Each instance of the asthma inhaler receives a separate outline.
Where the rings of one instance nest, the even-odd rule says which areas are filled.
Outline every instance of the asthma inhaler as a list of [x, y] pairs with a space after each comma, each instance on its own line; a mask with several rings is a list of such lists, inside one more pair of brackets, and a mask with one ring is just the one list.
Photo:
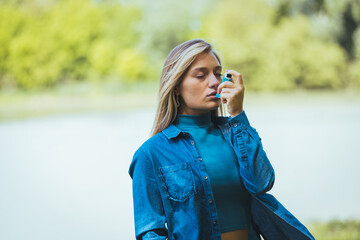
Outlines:
[[[228, 81], [232, 81], [232, 75], [229, 73], [225, 73], [225, 74], [222, 79], [222, 82]], [[216, 97], [219, 98], [220, 98], [220, 94], [216, 94]]]

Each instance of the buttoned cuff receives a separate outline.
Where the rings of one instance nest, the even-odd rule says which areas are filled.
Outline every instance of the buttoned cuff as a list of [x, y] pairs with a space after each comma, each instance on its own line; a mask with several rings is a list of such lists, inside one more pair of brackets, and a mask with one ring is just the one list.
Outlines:
[[250, 126], [250, 124], [244, 110], [234, 117], [233, 118], [229, 117], [229, 122], [230, 126], [234, 128], [235, 130], [239, 130], [240, 131], [246, 129]]

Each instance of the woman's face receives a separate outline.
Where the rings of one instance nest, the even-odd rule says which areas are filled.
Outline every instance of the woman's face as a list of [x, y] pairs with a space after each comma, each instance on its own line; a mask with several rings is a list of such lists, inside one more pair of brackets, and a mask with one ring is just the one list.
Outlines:
[[216, 97], [216, 93], [218, 86], [221, 82], [221, 65], [213, 53], [209, 52], [210, 53], [202, 53], [198, 55], [186, 73], [179, 87], [179, 92], [181, 97], [179, 97], [180, 105], [179, 114], [194, 115], [202, 115], [207, 113], [211, 110], [214, 110], [218, 108], [220, 103], [220, 99]]

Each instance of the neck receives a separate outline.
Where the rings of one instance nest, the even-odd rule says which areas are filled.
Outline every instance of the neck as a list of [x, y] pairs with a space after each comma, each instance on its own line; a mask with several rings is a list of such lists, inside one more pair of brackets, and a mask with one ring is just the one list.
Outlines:
[[213, 125], [211, 117], [211, 113], [210, 111], [206, 113], [201, 115], [196, 115], [182, 114], [178, 114], [174, 123], [175, 125], [185, 127], [208, 127]]
[[187, 115], [208, 115], [206, 114], [211, 113], [211, 111], [209, 110], [196, 110], [186, 109], [182, 109], [181, 106], [178, 112], [178, 114]]

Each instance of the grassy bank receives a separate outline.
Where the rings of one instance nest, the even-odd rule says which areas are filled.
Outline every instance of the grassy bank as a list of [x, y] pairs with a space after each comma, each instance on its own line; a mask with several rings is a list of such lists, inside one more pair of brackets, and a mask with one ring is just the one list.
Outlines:
[[70, 113], [126, 110], [143, 107], [152, 106], [156, 103], [158, 84], [150, 83], [143, 83], [136, 85], [124, 85], [114, 82], [109, 82], [105, 83], [81, 83], [63, 84], [52, 89], [44, 90], [24, 91], [9, 89], [0, 91], [0, 121], [6, 121], [31, 117]]
[[352, 220], [332, 220], [327, 222], [315, 222], [309, 225], [309, 229], [311, 233], [312, 233], [316, 240], [360, 240], [360, 221]]
[[[63, 84], [51, 89], [43, 90], [24, 91], [13, 89], [4, 89], [0, 91], [0, 121], [7, 121], [32, 117], [59, 114], [90, 112], [113, 111], [122, 111], [145, 107], [155, 107], [157, 99], [158, 82], [151, 82], [125, 85], [118, 82], [110, 82], [101, 82], [71, 83]], [[293, 104], [311, 105], [315, 102], [325, 102], [329, 104], [333, 104], [337, 101], [346, 101], [350, 104], [360, 104], [360, 93], [355, 91], [347, 90], [341, 91], [298, 91], [275, 93], [258, 93], [246, 91], [245, 96], [244, 105], [249, 106], [286, 105]]]

